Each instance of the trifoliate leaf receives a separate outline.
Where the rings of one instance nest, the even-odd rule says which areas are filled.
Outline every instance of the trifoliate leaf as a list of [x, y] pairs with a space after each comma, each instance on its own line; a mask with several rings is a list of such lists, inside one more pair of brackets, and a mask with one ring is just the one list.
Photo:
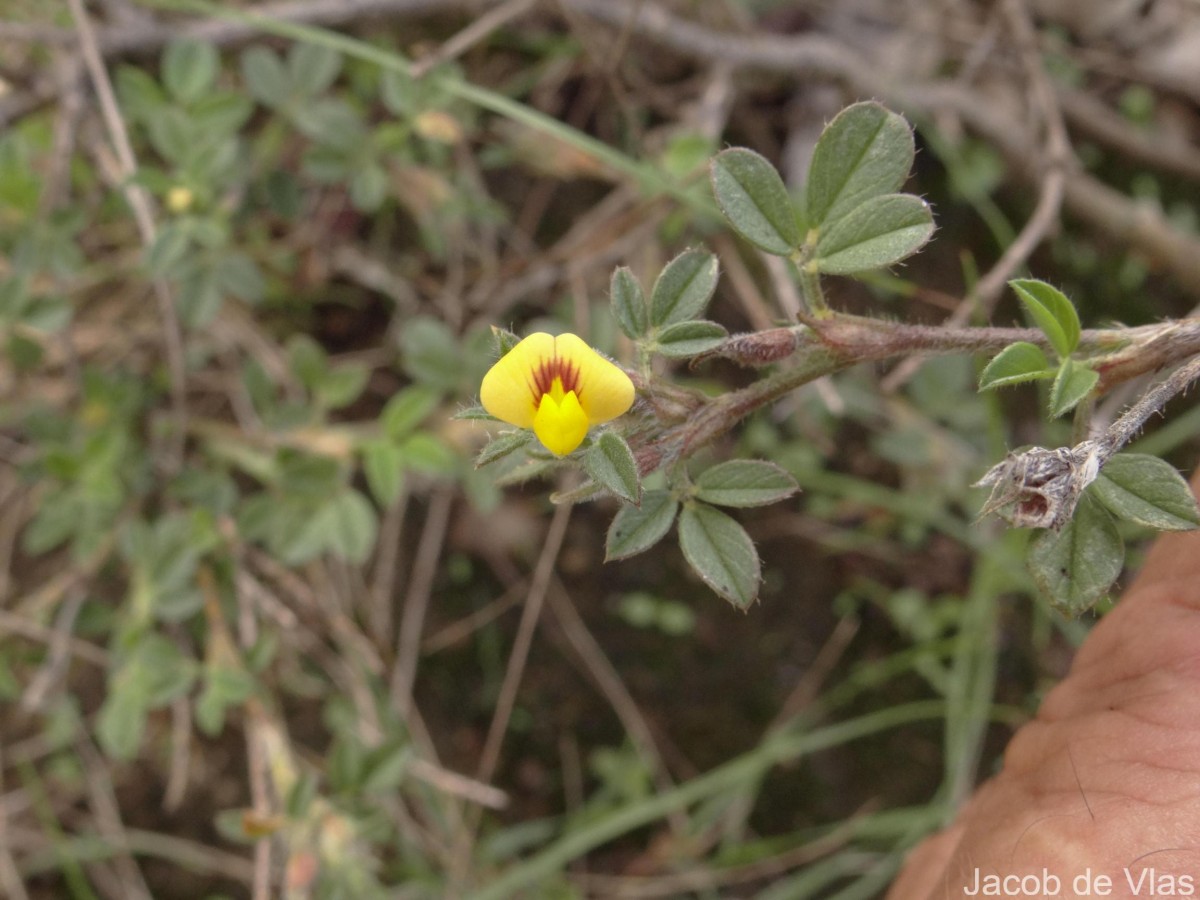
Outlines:
[[604, 431], [584, 455], [584, 468], [593, 480], [620, 498], [636, 504], [640, 502], [641, 487], [636, 461], [627, 443], [616, 432]]
[[729, 224], [745, 238], [766, 252], [780, 256], [787, 256], [800, 246], [802, 236], [793, 204], [782, 179], [774, 166], [759, 154], [745, 148], [733, 148], [720, 153], [711, 160], [710, 171], [715, 198]]
[[1031, 279], [1015, 279], [1008, 282], [1034, 321], [1037, 327], [1045, 333], [1052, 346], [1062, 359], [1068, 356], [1078, 347], [1081, 332], [1081, 327], [1077, 312], [1067, 297], [1055, 287], [1043, 281]]
[[704, 503], [692, 502], [685, 506], [679, 518], [679, 536], [681, 548], [689, 564], [707, 585], [739, 609], [744, 610], [756, 599], [761, 575], [761, 565], [752, 541], [740, 524], [724, 513]]
[[695, 496], [699, 499], [719, 506], [736, 507], [751, 507], [767, 505], [789, 497], [799, 488], [790, 473], [773, 463], [759, 460], [732, 460], [712, 467], [701, 474], [695, 481]]
[[652, 326], [660, 327], [692, 319], [702, 314], [716, 287], [718, 276], [718, 262], [714, 254], [692, 249], [685, 251], [669, 262], [656, 281], [652, 290], [650, 304], [650, 317]]
[[1035, 581], [1054, 606], [1066, 614], [1077, 616], [1090, 609], [1106, 594], [1122, 569], [1124, 558], [1124, 545], [1112, 516], [1086, 491], [1081, 495], [1071, 520], [1058, 531], [1047, 530], [1034, 540], [1029, 551], [1028, 564]]
[[606, 561], [627, 558], [643, 552], [658, 543], [668, 532], [679, 509], [679, 504], [668, 491], [647, 491], [643, 496], [641, 506], [626, 505], [621, 508], [607, 532], [606, 545]]
[[985, 390], [1053, 377], [1057, 370], [1051, 366], [1044, 352], [1032, 343], [1021, 341], [1012, 344], [1000, 351], [984, 369], [979, 380], [979, 390]]
[[1122, 453], [1114, 456], [1106, 462], [1096, 480], [1089, 488], [1100, 502], [1119, 518], [1160, 530], [1190, 530], [1200, 526], [1200, 509], [1186, 481], [1170, 464], [1157, 457], [1144, 454]]

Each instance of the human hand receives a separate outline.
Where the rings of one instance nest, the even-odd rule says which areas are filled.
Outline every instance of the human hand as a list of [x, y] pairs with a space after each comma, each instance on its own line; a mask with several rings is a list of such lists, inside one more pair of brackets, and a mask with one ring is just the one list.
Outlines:
[[[1098, 623], [1079, 651], [1066, 678], [1047, 695], [1035, 719], [1020, 728], [1006, 750], [1002, 771], [976, 791], [951, 827], [918, 845], [887, 895], [888, 900], [919, 900], [974, 896], [1104, 896], [1116, 898], [1200, 895], [1200, 531], [1162, 535], [1151, 549], [1141, 573], [1114, 609]], [[1200, 471], [1191, 484], [1200, 493]]]

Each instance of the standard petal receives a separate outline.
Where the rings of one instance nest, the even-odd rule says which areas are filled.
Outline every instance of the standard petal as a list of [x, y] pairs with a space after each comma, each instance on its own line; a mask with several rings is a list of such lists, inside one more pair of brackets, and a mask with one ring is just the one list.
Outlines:
[[546, 448], [557, 455], [564, 456], [578, 447], [586, 435], [590, 422], [574, 392], [570, 391], [558, 403], [549, 393], [543, 397], [536, 413], [533, 428], [537, 437]]
[[630, 408], [634, 400], [634, 385], [622, 369], [603, 357], [574, 334], [563, 334], [556, 337], [555, 349], [560, 361], [577, 369], [576, 391], [580, 405], [592, 425], [603, 423], [622, 415]]
[[537, 395], [535, 387], [535, 374], [542, 362], [553, 359], [555, 350], [555, 337], [545, 333], [534, 333], [525, 338], [496, 362], [483, 378], [480, 389], [480, 401], [488, 413], [505, 422], [521, 428], [532, 428], [537, 410]]

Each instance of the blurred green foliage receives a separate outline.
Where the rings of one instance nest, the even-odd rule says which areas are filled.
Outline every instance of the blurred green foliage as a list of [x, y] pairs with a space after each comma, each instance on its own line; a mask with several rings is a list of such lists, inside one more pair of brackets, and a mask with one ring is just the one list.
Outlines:
[[[186, 38], [111, 66], [138, 170], [126, 178], [103, 147], [99, 118], [56, 171], [55, 110], [26, 115], [0, 135], [0, 504], [6, 566], [0, 687], [10, 769], [29, 808], [14, 806], [32, 846], [14, 864], [46, 896], [89, 897], [153, 859], [144, 876], [155, 896], [242, 896], [254, 878], [254, 848], [270, 847], [270, 876], [290, 897], [591, 896], [580, 865], [604, 873], [725, 873], [764, 897], [872, 896], [895, 872], [906, 849], [944, 820], [975, 780], [994, 723], [1015, 723], [1052, 669], [1042, 656], [1076, 641], [1084, 626], [1064, 622], [1034, 598], [1024, 536], [973, 521], [981, 500], [969, 486], [1038, 416], [978, 392], [980, 366], [965, 356], [926, 362], [897, 393], [865, 366], [790, 393], [668, 471], [640, 472], [638, 454], [655, 424], [643, 409], [624, 426], [598, 432], [575, 461], [550, 460], [522, 432], [495, 434], [475, 405], [479, 379], [517, 330], [572, 327], [658, 385], [662, 407], [743, 387], [747, 376], [722, 364], [699, 366], [731, 331], [748, 328], [743, 289], [730, 288], [718, 272], [733, 258], [760, 276], [760, 257], [727, 239], [714, 208], [730, 229], [798, 266], [795, 288], [825, 315], [817, 274], [865, 276], [922, 248], [933, 229], [929, 203], [905, 192], [915, 146], [909, 125], [878, 104], [856, 104], [833, 121], [797, 195], [762, 155], [735, 147], [715, 154], [710, 191], [705, 169], [723, 140], [684, 122], [661, 135], [650, 128], [658, 113], [603, 108], [569, 126], [561, 99], [593, 84], [575, 39], [554, 29], [514, 34], [487, 53], [409, 76], [399, 48], [416, 38], [384, 28], [369, 41], [280, 25], [275, 32], [231, 50]], [[1058, 355], [1006, 349], [981, 373], [984, 388], [1055, 380], [1030, 408], [1063, 414], [1085, 399], [1097, 373], [1073, 358], [1081, 326], [1074, 305], [1040, 281], [1021, 296]], [[1012, 236], [998, 195], [1004, 174], [994, 151], [924, 137], [946, 167], [919, 192], [960, 202], [993, 236]], [[1109, 548], [1129, 530], [1113, 516], [1155, 527], [1187, 527], [1179, 497], [1157, 461], [1159, 493], [1136, 491], [1123, 461], [1090, 512]], [[513, 647], [534, 635], [505, 614], [547, 598], [551, 617], [518, 694], [506, 694]], [[505, 488], [543, 478], [561, 498], [624, 499], [579, 507], [548, 551], [544, 492]], [[874, 277], [859, 302], [914, 295], [914, 280]], [[777, 877], [753, 876], [813, 843], [828, 849]], [[1153, 114], [1153, 98], [1128, 90], [1121, 109], [1133, 122]], [[1095, 248], [1066, 233], [1058, 250], [1081, 270]], [[128, 200], [146, 191], [153, 235], [138, 235]], [[102, 832], [96, 797], [115, 797], [120, 833]], [[495, 726], [508, 758], [483, 766]], [[1038, 545], [1057, 567], [1065, 545]], [[173, 341], [182, 351], [182, 372], [170, 364]]]

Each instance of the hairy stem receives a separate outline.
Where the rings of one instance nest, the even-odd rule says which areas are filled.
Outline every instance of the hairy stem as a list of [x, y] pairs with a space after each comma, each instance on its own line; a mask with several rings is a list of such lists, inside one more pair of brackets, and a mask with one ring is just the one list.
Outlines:
[[817, 319], [825, 319], [830, 316], [831, 312], [826, 302], [819, 275], [805, 265], [797, 264], [796, 268], [798, 273], [801, 291], [809, 313]]
[[[830, 316], [808, 325], [774, 329], [733, 337], [713, 353], [750, 367], [783, 362], [784, 367], [739, 390], [709, 400], [693, 396], [688, 416], [642, 441], [632, 441], [642, 474], [688, 457], [729, 430], [748, 415], [805, 384], [858, 363], [931, 354], [996, 352], [1015, 341], [1028, 341], [1048, 349], [1049, 345], [1041, 330], [1021, 328], [961, 328], [907, 324], [831, 312]], [[1086, 330], [1081, 335], [1079, 351], [1102, 376], [1096, 390], [1098, 394], [1139, 375], [1200, 355], [1200, 317], [1134, 328]], [[1200, 375], [1200, 361], [1192, 361], [1145, 395], [1109, 429], [1129, 432], [1113, 448], [1118, 449], [1171, 397]]]
[[1108, 428], [1100, 440], [1105, 460], [1130, 442], [1152, 415], [1160, 411], [1170, 399], [1184, 391], [1200, 377], [1200, 357], [1195, 357], [1177, 369], [1145, 393]]

